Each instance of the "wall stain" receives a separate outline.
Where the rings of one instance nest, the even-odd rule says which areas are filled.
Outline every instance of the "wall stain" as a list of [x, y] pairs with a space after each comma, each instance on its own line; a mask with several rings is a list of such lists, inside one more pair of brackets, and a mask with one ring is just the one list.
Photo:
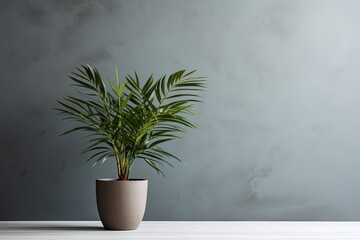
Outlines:
[[35, 108], [31, 110], [26, 113], [27, 116], [35, 119], [40, 119], [44, 117], [44, 112], [41, 110]]
[[86, 56], [81, 59], [84, 62], [95, 62], [104, 60], [108, 60], [111, 59], [111, 53], [110, 55], [105, 47], [101, 47], [103, 48], [99, 48], [90, 53]]
[[97, 26], [109, 21], [112, 15], [116, 13], [117, 22], [121, 16], [120, 12], [121, 8], [121, 4], [120, 1], [114, 0], [105, 1], [89, 0], [80, 0], [76, 1], [68, 0], [55, 0], [48, 3], [59, 16], [61, 16], [61, 25], [57, 32], [57, 45], [54, 50], [55, 55], [62, 55], [66, 52], [70, 51], [75, 47], [78, 40], [84, 38], [80, 35], [86, 35], [88, 39], [91, 39], [89, 44], [85, 44], [92, 50], [87, 50], [86, 53], [93, 51], [95, 53], [90, 53], [88, 57], [86, 54], [81, 54], [79, 61], [89, 62], [90, 61], [94, 62], [111, 59], [111, 53], [105, 49], [96, 49], [97, 46], [105, 46], [103, 41], [95, 46], [92, 46], [95, 42], [94, 38], [98, 38], [102, 31], [107, 31], [101, 27], [96, 27]]
[[56, 11], [62, 14], [66, 14], [68, 18], [72, 24], [73, 28], [68, 28], [69, 32], [70, 31], [74, 30], [80, 27], [87, 22], [101, 16], [107, 16], [116, 12], [120, 9], [120, 2], [115, 0], [102, 1], [92, 0], [80, 0], [76, 1], [70, 0], [60, 0], [56, 1], [50, 1], [50, 3]]
[[272, 159], [276, 156], [281, 152], [281, 147], [279, 146], [275, 146], [271, 147], [268, 155], [270, 159], [271, 158]]
[[329, 81], [331, 82], [343, 79], [341, 77], [341, 76], [343, 73], [345, 69], [344, 67], [339, 67], [335, 69], [330, 72], [328, 76]]
[[41, 131], [37, 133], [38, 138], [40, 139], [44, 137], [47, 133], [47, 131], [45, 130], [41, 130]]
[[286, 151], [284, 151], [281, 145], [276, 144], [271, 147], [265, 157], [266, 162], [262, 163], [256, 163], [251, 169], [248, 174], [247, 183], [247, 199], [250, 204], [257, 204], [261, 201], [264, 201], [264, 199], [258, 199], [257, 189], [259, 182], [263, 180], [264, 178], [268, 178], [273, 171], [273, 167], [275, 163], [283, 162], [291, 158], [292, 154]]
[[282, 2], [269, 2], [269, 4], [264, 10], [261, 18], [260, 19], [260, 23], [258, 29], [258, 31], [263, 33], [267, 35], [267, 34], [277, 36], [283, 38], [290, 36], [291, 32], [291, 27], [289, 24], [289, 18], [291, 19], [294, 13], [294, 7], [293, 3], [289, 2], [285, 4]]
[[125, 43], [125, 41], [120, 39], [116, 39], [113, 43], [113, 45], [119, 48], [120, 48], [124, 47]]
[[268, 34], [272, 34], [280, 36], [286, 36], [287, 34], [287, 30], [286, 26], [284, 22], [278, 19], [271, 17], [264, 17], [262, 19], [258, 30], [263, 33]]
[[302, 220], [300, 221], [309, 220], [307, 221], [316, 220], [322, 220], [332, 218], [332, 215], [336, 214], [336, 211], [333, 206], [327, 205], [316, 204], [312, 204], [307, 201], [306, 202], [300, 203], [294, 203], [290, 205], [284, 206], [283, 207], [278, 213], [279, 216], [277, 220]]
[[285, 161], [291, 158], [292, 156], [292, 154], [290, 152], [286, 151], [279, 145], [275, 145], [271, 147], [268, 154], [269, 160], [273, 161], [271, 162], [277, 161], [277, 162], [281, 161]]
[[248, 200], [251, 200], [248, 202], [255, 203], [255, 200], [257, 200], [257, 192], [256, 192], [259, 180], [263, 178], [267, 178], [270, 174], [272, 172], [272, 168], [270, 167], [264, 167], [256, 169], [249, 173], [247, 181], [248, 189], [248, 197], [247, 195]]
[[51, 51], [48, 49], [39, 53], [35, 54], [35, 56], [33, 56], [33, 60], [36, 61], [40, 61], [41, 59], [42, 58], [49, 52]]
[[21, 137], [17, 136], [9, 139], [4, 139], [0, 140], [0, 145], [2, 144], [17, 145], [21, 142]]
[[74, 22], [78, 25], [82, 25], [95, 17], [97, 17], [101, 16], [101, 15], [96, 5], [90, 2], [89, 3], [80, 5], [76, 9], [76, 11], [73, 17]]
[[97, 9], [98, 11], [104, 9], [107, 14], [113, 13], [115, 11], [119, 10], [121, 5], [120, 1], [114, 0], [101, 1], [93, 0], [54, 0], [49, 2], [56, 10], [57, 11], [61, 12], [78, 11], [79, 8], [83, 8], [85, 9], [92, 10], [94, 13]]
[[327, 133], [328, 131], [326, 128], [320, 125], [317, 125], [312, 128], [313, 132], [317, 133], [319, 135], [323, 135]]
[[61, 163], [60, 170], [59, 168], [58, 175], [59, 175], [65, 170], [66, 166], [66, 160], [62, 160]]
[[22, 16], [27, 20], [31, 22], [36, 25], [42, 26], [47, 24], [49, 21], [49, 13], [42, 7], [36, 5], [31, 1], [26, 1], [25, 8], [23, 12], [22, 11]]
[[54, 181], [58, 181], [60, 178], [60, 176], [63, 172], [65, 170], [66, 166], [67, 165], [66, 160], [62, 160], [59, 167], [58, 168], [59, 170], [55, 172], [53, 176], [52, 175], [52, 180]]
[[[62, 27], [59, 31], [59, 46], [57, 52], [62, 53], [63, 51], [72, 47], [74, 43], [72, 40], [73, 36], [76, 35], [85, 28], [91, 29], [88, 31], [93, 31], [92, 28], [89, 23], [93, 22], [99, 19], [103, 19], [116, 12], [120, 9], [120, 5], [119, 1], [112, 0], [108, 1], [87, 0], [85, 1], [74, 1], [68, 0], [62, 1], [50, 1], [50, 3], [55, 10], [57, 12], [64, 17]], [[90, 27], [86, 27], [87, 23]], [[104, 57], [100, 59], [108, 59]]]
[[14, 169], [16, 167], [15, 164], [16, 160], [18, 160], [20, 156], [20, 150], [21, 138], [18, 136], [14, 137], [12, 137], [8, 139], [0, 139], [0, 160], [4, 160], [8, 162], [10, 168]]
[[20, 169], [19, 172], [18, 170], [19, 176], [20, 179], [24, 179], [28, 173], [28, 171], [27, 170], [23, 168], [24, 169]]
[[1, 0], [0, 3], [0, 12], [3, 12], [9, 8], [14, 1], [10, 0]]

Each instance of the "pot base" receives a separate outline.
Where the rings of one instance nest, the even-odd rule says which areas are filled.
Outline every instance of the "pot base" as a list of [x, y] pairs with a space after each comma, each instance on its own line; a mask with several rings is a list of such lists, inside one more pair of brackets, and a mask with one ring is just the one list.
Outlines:
[[127, 181], [120, 181], [113, 179], [96, 179], [96, 192], [98, 212], [102, 223], [105, 229], [110, 230], [133, 230], [137, 229], [141, 222], [145, 212], [147, 193], [147, 189], [148, 181], [141, 179], [131, 179]]

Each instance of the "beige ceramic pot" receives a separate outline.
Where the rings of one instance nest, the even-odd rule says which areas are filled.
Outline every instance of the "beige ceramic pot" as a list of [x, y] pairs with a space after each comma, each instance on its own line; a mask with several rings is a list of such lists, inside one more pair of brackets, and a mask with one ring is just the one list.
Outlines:
[[137, 229], [142, 220], [145, 211], [147, 195], [147, 189], [148, 181], [141, 179], [133, 179], [126, 181], [118, 181], [114, 179], [96, 179], [96, 189], [97, 205], [100, 218], [105, 229], [112, 230], [132, 230]]

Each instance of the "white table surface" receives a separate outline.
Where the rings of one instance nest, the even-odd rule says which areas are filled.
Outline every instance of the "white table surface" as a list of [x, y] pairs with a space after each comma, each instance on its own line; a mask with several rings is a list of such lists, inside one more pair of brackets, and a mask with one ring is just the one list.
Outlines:
[[167, 239], [171, 240], [178, 239], [247, 239], [276, 239], [280, 240], [287, 239], [339, 239], [343, 240], [354, 239], [360, 240], [360, 222], [234, 222], [224, 221], [220, 222], [212, 221], [172, 221], [168, 222], [154, 221], [143, 221], [138, 229], [134, 231], [111, 231], [103, 230], [101, 223], [96, 221], [29, 221], [24, 222], [12, 221], [0, 221], [0, 239], [35, 239], [39, 240], [46, 239], [126, 239]]

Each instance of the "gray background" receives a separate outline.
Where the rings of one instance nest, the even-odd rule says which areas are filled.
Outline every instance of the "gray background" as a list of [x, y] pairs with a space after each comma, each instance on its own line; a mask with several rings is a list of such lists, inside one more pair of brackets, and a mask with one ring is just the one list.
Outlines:
[[108, 161], [101, 167], [90, 168], [81, 152], [82, 135], [58, 137], [71, 123], [61, 121], [51, 108], [56, 106], [56, 100], [73, 91], [66, 75], [81, 63], [93, 64], [110, 78], [114, 78], [114, 64], [118, 65], [122, 76], [135, 70], [144, 78], [152, 73], [157, 77], [181, 69], [199, 69], [198, 74], [208, 76], [208, 91], [204, 94], [205, 103], [198, 106], [200, 128], [183, 136], [183, 140], [171, 143], [166, 146], [183, 159], [185, 164], [177, 164], [175, 169], [165, 169], [165, 179], [141, 162], [136, 163], [133, 176], [149, 179], [149, 193], [145, 220], [360, 220], [360, 175], [357, 171], [360, 167], [360, 66], [360, 1], [254, 1], [206, 0], [96, 1], [92, 0], [12, 1], [0, 0], [0, 7], [0, 82], [0, 220], [97, 220], [94, 183], [96, 178], [117, 176], [114, 161]]

